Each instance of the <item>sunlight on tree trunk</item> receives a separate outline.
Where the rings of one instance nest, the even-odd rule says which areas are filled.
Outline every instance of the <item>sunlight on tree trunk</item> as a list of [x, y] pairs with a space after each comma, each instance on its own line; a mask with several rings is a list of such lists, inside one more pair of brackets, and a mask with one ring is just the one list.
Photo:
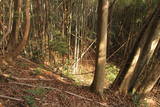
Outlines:
[[139, 87], [136, 93], [141, 94], [139, 95], [144, 95], [149, 93], [153, 88], [160, 77], [160, 61], [158, 61], [153, 70], [153, 71], [148, 74], [148, 76], [146, 76], [144, 80], [140, 86]]
[[120, 72], [115, 81], [113, 85], [115, 89], [115, 87], [119, 87], [119, 91], [125, 94], [126, 94], [130, 91], [134, 89], [133, 88], [136, 83], [136, 81], [140, 73], [142, 73], [143, 69], [148, 62], [149, 62], [151, 57], [153, 56], [153, 52], [154, 52], [160, 38], [159, 31], [159, 21], [160, 21], [158, 16], [160, 13], [160, 8], [158, 4], [158, 6], [154, 13], [153, 14], [153, 19], [152, 17], [151, 21], [144, 32], [144, 33], [140, 38], [135, 45], [134, 48], [131, 53], [127, 61], [125, 66], [124, 67]]
[[98, 11], [98, 30], [97, 39], [98, 37], [97, 46], [96, 61], [95, 70], [94, 79], [91, 86], [92, 91], [93, 91], [101, 95], [102, 97], [103, 93], [104, 84], [105, 74], [105, 70], [106, 60], [106, 56], [107, 40], [107, 36], [108, 20], [108, 15], [109, 1], [107, 0], [99, 0]]

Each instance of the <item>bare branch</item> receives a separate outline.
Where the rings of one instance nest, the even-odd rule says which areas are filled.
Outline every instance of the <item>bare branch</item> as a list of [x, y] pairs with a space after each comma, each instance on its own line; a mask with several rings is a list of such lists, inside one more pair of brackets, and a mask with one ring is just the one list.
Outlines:
[[1, 95], [0, 94], [0, 98], [12, 100], [17, 101], [23, 102], [24, 100], [17, 98], [7, 96]]

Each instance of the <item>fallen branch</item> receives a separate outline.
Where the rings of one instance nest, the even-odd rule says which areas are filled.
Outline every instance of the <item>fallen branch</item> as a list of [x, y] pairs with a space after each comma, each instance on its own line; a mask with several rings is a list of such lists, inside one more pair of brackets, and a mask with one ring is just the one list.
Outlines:
[[55, 79], [42, 79], [28, 78], [20, 78], [8, 75], [9, 74], [4, 74], [0, 73], [0, 77], [4, 78], [5, 80], [9, 80], [22, 81], [53, 81]]
[[36, 63], [32, 61], [21, 56], [19, 56], [19, 58], [35, 66], [37, 66], [44, 70], [50, 71], [54, 73], [56, 71], [54, 69], [49, 66], [45, 64], [43, 67]]
[[91, 74], [95, 73], [92, 71], [90, 72], [89, 72], [78, 74], [71, 74], [74, 75], [82, 75]]
[[9, 75], [7, 74], [2, 74], [0, 71], [0, 78], [3, 80], [8, 81], [9, 79], [16, 80], [14, 79]]
[[30, 60], [25, 58], [21, 56], [18, 56], [18, 58], [19, 58], [29, 63], [30, 63], [35, 66], [39, 66], [39, 65]]
[[63, 91], [57, 88], [49, 87], [36, 86], [34, 85], [22, 83], [12, 82], [8, 82], [12, 84], [13, 84], [26, 86], [35, 88], [40, 87], [38, 88], [48, 89], [55, 90], [59, 92], [64, 92], [68, 94], [79, 98], [82, 99], [92, 102], [96, 103], [102, 106], [107, 107], [107, 104], [96, 101], [92, 99], [87, 98], [76, 94], [68, 91]]
[[11, 100], [23, 102], [24, 100], [12, 97], [1, 95], [0, 94], [0, 98], [9, 99]]
[[37, 78], [39, 79], [33, 78], [23, 78], [11, 77], [18, 81], [52, 81], [56, 79], [45, 79]]

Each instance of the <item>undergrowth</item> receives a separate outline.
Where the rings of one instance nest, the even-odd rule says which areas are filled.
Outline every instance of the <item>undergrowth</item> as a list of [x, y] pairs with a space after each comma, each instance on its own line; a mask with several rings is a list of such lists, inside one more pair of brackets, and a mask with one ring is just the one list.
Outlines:
[[36, 97], [42, 97], [47, 93], [47, 89], [41, 88], [36, 88], [34, 89], [29, 89], [24, 91], [28, 94], [30, 95], [28, 95], [23, 97], [26, 103], [31, 107], [38, 107], [36, 103], [36, 99], [35, 101]]
[[[90, 72], [85, 70], [85, 69], [82, 68], [84, 67], [79, 67], [78, 73], [76, 74], [75, 74], [72, 72], [73, 70], [71, 66], [68, 65], [70, 64], [64, 64], [61, 68], [61, 73], [70, 78], [74, 80], [75, 80], [75, 84], [78, 85], [90, 85], [92, 81], [94, 75], [92, 75], [94, 74]], [[119, 69], [119, 67], [118, 69], [115, 65], [111, 64], [107, 64], [105, 70], [105, 75], [106, 73], [105, 79], [110, 85], [115, 79], [118, 73]]]

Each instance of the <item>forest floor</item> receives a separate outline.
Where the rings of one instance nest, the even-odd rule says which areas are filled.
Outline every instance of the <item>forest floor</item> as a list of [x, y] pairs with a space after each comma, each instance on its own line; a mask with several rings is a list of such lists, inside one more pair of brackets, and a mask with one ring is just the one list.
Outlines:
[[[43, 67], [24, 58], [18, 58], [15, 65], [13, 66], [1, 66], [0, 69], [0, 107], [105, 107], [134, 107], [136, 106], [135, 102], [137, 101], [130, 97], [131, 96], [124, 96], [117, 93], [115, 93], [108, 89], [105, 90], [103, 100], [97, 95], [89, 91], [89, 86], [86, 86], [75, 84], [75, 81], [63, 75], [61, 75], [57, 74], [54, 70], [47, 66], [43, 66]], [[160, 98], [160, 89], [158, 92], [156, 88], [156, 92], [153, 92], [155, 99], [155, 100], [158, 104], [158, 98]], [[153, 106], [155, 106], [156, 107], [154, 103]]]

